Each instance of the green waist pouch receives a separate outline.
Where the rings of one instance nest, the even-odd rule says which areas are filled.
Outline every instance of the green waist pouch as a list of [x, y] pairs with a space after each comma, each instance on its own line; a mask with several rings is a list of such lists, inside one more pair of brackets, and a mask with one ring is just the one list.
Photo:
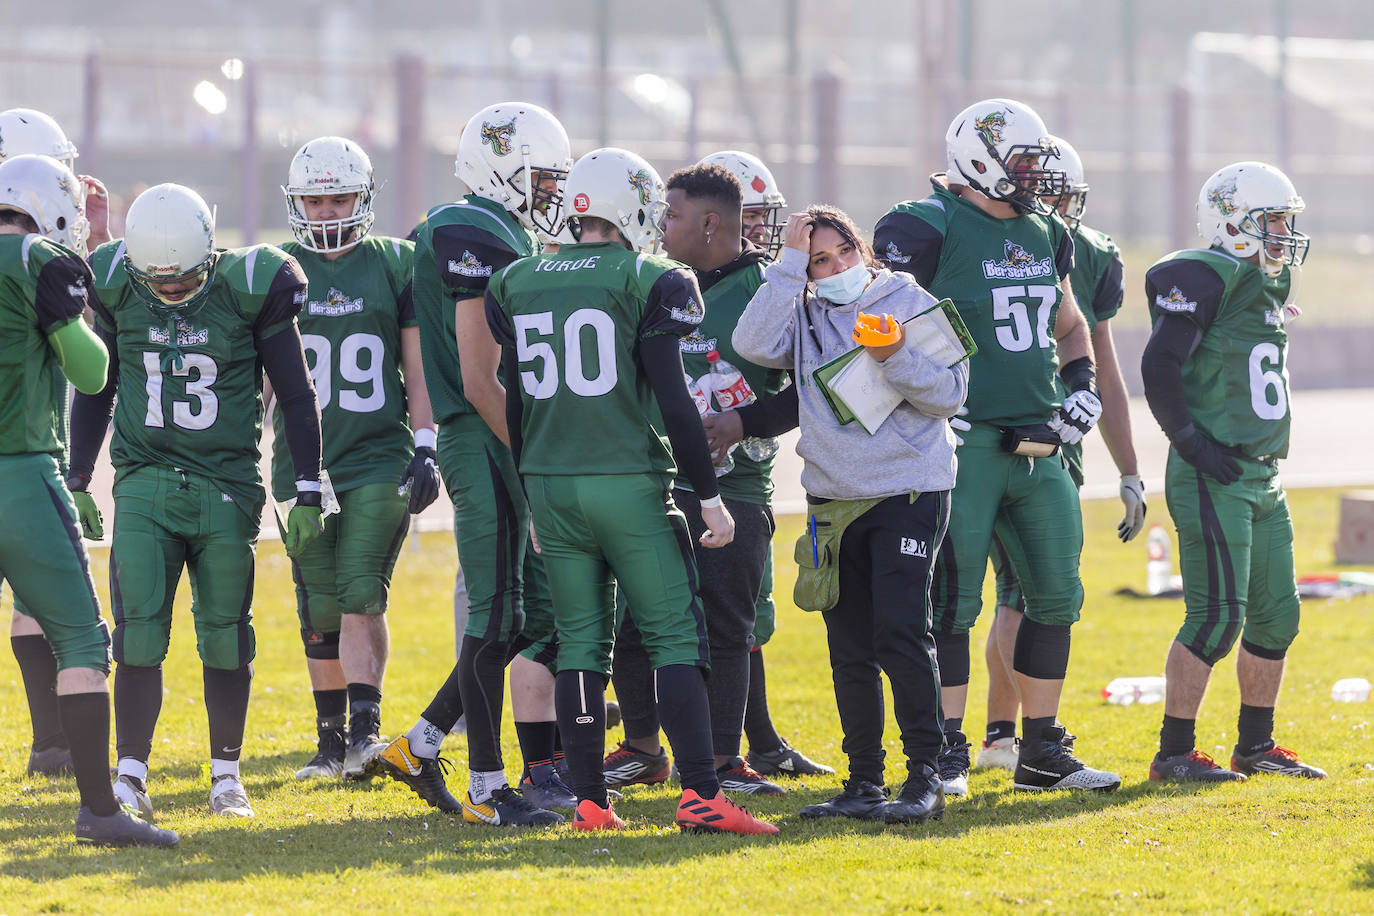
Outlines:
[[798, 608], [807, 611], [827, 611], [835, 606], [839, 597], [839, 555], [842, 536], [849, 525], [885, 499], [875, 498], [862, 500], [834, 500], [813, 504], [809, 498], [806, 529], [796, 543], [794, 558], [799, 568], [794, 588], [794, 602]]

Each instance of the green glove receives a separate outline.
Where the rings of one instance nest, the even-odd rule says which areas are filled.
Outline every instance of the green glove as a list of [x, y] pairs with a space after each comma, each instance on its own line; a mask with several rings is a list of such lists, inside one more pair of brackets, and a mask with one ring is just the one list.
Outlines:
[[103, 517], [94, 499], [89, 493], [82, 491], [72, 493], [84, 537], [91, 540], [99, 540], [104, 537], [103, 522]]
[[322, 512], [321, 507], [296, 505], [289, 512], [283, 543], [288, 556], [294, 558], [300, 555], [308, 544], [323, 533]]

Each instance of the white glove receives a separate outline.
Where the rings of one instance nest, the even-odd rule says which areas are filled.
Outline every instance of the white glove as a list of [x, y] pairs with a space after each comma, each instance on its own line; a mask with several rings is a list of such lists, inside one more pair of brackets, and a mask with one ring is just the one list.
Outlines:
[[1048, 421], [1048, 427], [1059, 435], [1061, 441], [1065, 444], [1074, 444], [1081, 441], [1086, 434], [1096, 425], [1102, 414], [1102, 405], [1100, 399], [1089, 390], [1080, 390], [1071, 393], [1064, 399], [1062, 408]]
[[956, 447], [964, 445], [964, 441], [960, 433], [966, 432], [970, 430], [971, 426], [970, 422], [963, 418], [968, 415], [968, 410], [967, 406], [961, 406], [958, 411], [955, 417], [950, 418], [948, 422], [951, 428], [954, 432], [954, 436], [956, 443]]
[[1138, 475], [1125, 475], [1121, 478], [1120, 495], [1125, 511], [1124, 516], [1118, 527], [1118, 535], [1123, 543], [1128, 542], [1138, 535], [1143, 529], [1147, 512], [1147, 504], [1145, 499], [1143, 482]]

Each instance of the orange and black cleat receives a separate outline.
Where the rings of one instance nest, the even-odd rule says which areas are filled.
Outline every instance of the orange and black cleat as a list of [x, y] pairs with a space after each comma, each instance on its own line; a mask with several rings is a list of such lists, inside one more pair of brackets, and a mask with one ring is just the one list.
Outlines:
[[612, 804], [608, 802], [605, 808], [601, 808], [592, 799], [582, 799], [577, 805], [572, 826], [578, 830], [587, 831], [618, 830], [624, 828], [625, 822], [614, 812]]
[[694, 790], [688, 789], [683, 792], [677, 811], [676, 823], [684, 831], [714, 833], [726, 833], [771, 835], [780, 832], [775, 825], [755, 818], [744, 808], [736, 804], [719, 791], [713, 799], [702, 799]]

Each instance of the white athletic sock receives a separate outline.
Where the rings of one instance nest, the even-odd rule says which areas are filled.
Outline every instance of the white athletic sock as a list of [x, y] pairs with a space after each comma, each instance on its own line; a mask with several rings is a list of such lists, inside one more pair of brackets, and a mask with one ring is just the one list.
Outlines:
[[117, 775], [129, 775], [146, 783], [149, 768], [147, 763], [130, 757], [122, 757], [118, 759], [117, 770]]
[[411, 751], [416, 757], [432, 759], [436, 757], [441, 749], [445, 733], [421, 716], [406, 734]]
[[507, 779], [504, 771], [470, 771], [469, 792], [472, 801], [476, 804], [481, 804], [490, 800], [494, 791], [508, 785]]
[[239, 764], [239, 760], [224, 760], [211, 757], [210, 768], [212, 780], [223, 775], [230, 775], [237, 779], [240, 775]]

